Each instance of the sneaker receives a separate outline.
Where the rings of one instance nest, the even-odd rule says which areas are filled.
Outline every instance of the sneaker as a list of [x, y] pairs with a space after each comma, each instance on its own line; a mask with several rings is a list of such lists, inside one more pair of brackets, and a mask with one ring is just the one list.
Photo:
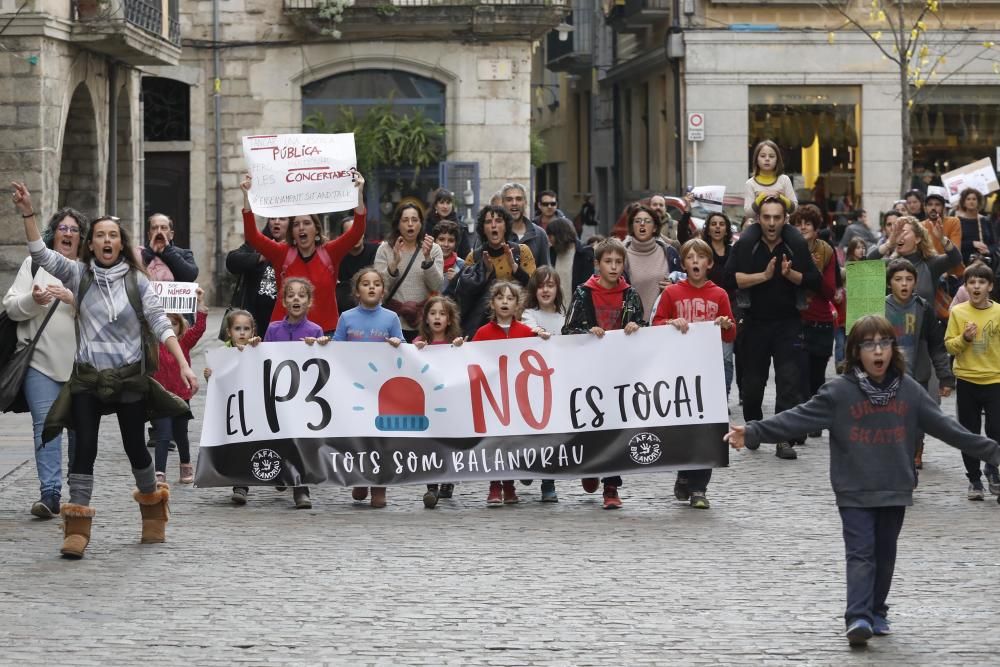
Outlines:
[[502, 491], [502, 486], [501, 482], [490, 482], [489, 493], [486, 501], [489, 506], [497, 506], [503, 504]]
[[872, 626], [867, 620], [861, 619], [857, 619], [849, 625], [846, 632], [846, 636], [851, 646], [864, 646], [873, 635], [873, 630]]
[[174, 441], [169, 441], [168, 444], [168, 451], [176, 451], [177, 449], [176, 443], [172, 442]]
[[597, 491], [600, 486], [600, 482], [599, 478], [585, 478], [581, 480], [582, 486], [585, 492], [589, 493], [593, 493]]
[[872, 628], [874, 636], [884, 636], [892, 634], [892, 628], [887, 618], [876, 615], [873, 618]]
[[973, 501], [984, 501], [984, 490], [981, 482], [977, 481], [969, 484], [967, 496], [968, 500]]
[[155, 471], [155, 478], [157, 483], [163, 482], [164, 484], [166, 481], [166, 477], [164, 472], [157, 471], [156, 473]]
[[244, 505], [247, 503], [248, 491], [248, 487], [233, 487], [231, 498], [232, 502], [237, 505]]
[[436, 485], [428, 485], [427, 490], [423, 496], [423, 502], [426, 509], [433, 509], [437, 504], [439, 495], [438, 486]]
[[188, 462], [188, 464], [180, 463], [180, 475], [178, 480], [180, 484], [192, 484], [194, 480], [194, 466]]
[[454, 490], [454, 484], [441, 484], [438, 494], [438, 498], [448, 499], [452, 498]]
[[503, 482], [502, 486], [503, 502], [505, 504], [515, 504], [519, 503], [519, 499], [517, 495], [515, 486], [513, 482]]
[[989, 491], [991, 495], [1000, 496], [1000, 473], [996, 472], [988, 472], [986, 475]]
[[356, 501], [363, 501], [367, 499], [368, 495], [368, 487], [352, 487], [352, 499]]
[[541, 502], [548, 502], [553, 503], [558, 502], [558, 497], [556, 491], [554, 480], [543, 480], [541, 486]]
[[531, 486], [534, 480], [530, 479], [522, 479], [524, 480], [520, 480], [520, 483], [525, 486]]
[[710, 504], [704, 492], [693, 491], [691, 494], [689, 503], [691, 508], [700, 509], [710, 509]]
[[44, 519], [49, 519], [54, 517], [60, 513], [60, 494], [49, 493], [41, 496], [41, 498], [32, 505], [30, 512], [33, 516]]
[[794, 447], [791, 443], [783, 442], [778, 442], [775, 453], [778, 458], [788, 460], [792, 460], [797, 459], [797, 453]]
[[605, 484], [603, 494], [603, 509], [618, 509], [623, 505], [617, 491], [617, 487]]
[[275, 486], [274, 489], [277, 492], [283, 492], [287, 490], [287, 488], [288, 487], [279, 485], [280, 486]]
[[371, 499], [370, 503], [372, 508], [383, 508], [387, 506], [386, 487], [371, 487]]
[[311, 509], [312, 507], [309, 491], [307, 487], [298, 487], [293, 490], [293, 499], [296, 509]]
[[673, 491], [675, 498], [679, 501], [686, 502], [692, 497], [688, 487], [687, 479], [679, 475], [676, 480]]

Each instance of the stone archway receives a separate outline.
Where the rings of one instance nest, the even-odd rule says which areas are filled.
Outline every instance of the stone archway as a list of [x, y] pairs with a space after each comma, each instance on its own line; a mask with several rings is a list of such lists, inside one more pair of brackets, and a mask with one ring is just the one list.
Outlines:
[[100, 203], [99, 153], [98, 136], [94, 103], [87, 86], [82, 83], [77, 86], [71, 99], [64, 129], [59, 177], [59, 207], [71, 206], [90, 216], [98, 215]]

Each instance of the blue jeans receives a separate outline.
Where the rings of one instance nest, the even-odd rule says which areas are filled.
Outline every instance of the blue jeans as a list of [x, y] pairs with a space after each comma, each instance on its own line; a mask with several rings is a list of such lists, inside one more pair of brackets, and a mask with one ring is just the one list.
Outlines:
[[845, 327], [837, 326], [834, 331], [834, 354], [835, 364], [838, 365], [842, 363], [845, 358], [846, 342], [846, 331]]
[[[32, 418], [36, 467], [40, 485], [41, 495], [52, 494], [59, 496], [62, 488], [61, 469], [62, 453], [61, 449], [62, 435], [58, 435], [43, 445], [41, 436], [45, 420], [51, 406], [58, 396], [63, 384], [34, 369], [29, 366], [24, 379], [23, 388]], [[75, 443], [75, 435], [73, 431], [68, 431], [69, 452], [70, 462], [73, 458]]]
[[840, 507], [846, 558], [847, 600], [845, 619], [847, 626], [857, 619], [864, 619], [871, 623], [875, 615], [886, 619], [888, 608], [886, 601], [891, 586], [897, 551], [897, 542], [905, 514], [905, 506], [862, 508]]

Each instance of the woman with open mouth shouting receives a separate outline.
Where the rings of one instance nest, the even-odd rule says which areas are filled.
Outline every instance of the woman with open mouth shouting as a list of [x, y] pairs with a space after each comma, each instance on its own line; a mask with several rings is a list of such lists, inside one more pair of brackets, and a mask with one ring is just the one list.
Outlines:
[[76, 443], [69, 476], [70, 502], [61, 506], [64, 523], [64, 540], [61, 552], [65, 558], [81, 558], [89, 541], [94, 510], [90, 506], [101, 416], [115, 413], [137, 488], [133, 495], [141, 507], [143, 543], [164, 542], [168, 515], [169, 485], [156, 482], [153, 463], [145, 445], [145, 424], [149, 419], [184, 414], [188, 409], [185, 402], [166, 391], [150, 377], [158, 362], [158, 343], [164, 343], [177, 362], [184, 385], [196, 392], [198, 384], [168, 320], [137, 257], [127, 231], [115, 217], [106, 216], [94, 219], [82, 245], [80, 262], [46, 247], [38, 231], [30, 194], [24, 183], [14, 183], [13, 201], [22, 215], [27, 242], [33, 260], [72, 291], [77, 305], [77, 351], [71, 375], [48, 413], [42, 435], [43, 443], [64, 427], [76, 429]]
[[[296, 277], [308, 279], [315, 289], [312, 309], [309, 314], [310, 319], [320, 325], [326, 335], [332, 335], [336, 328], [339, 317], [336, 294], [339, 263], [364, 234], [366, 225], [366, 210], [363, 197], [364, 179], [358, 171], [352, 168], [354, 185], [358, 193], [358, 204], [354, 210], [354, 223], [347, 232], [336, 238], [328, 241], [324, 239], [321, 218], [317, 215], [301, 215], [293, 217], [287, 226], [286, 237], [287, 244], [268, 238], [258, 229], [254, 215], [250, 208], [248, 194], [253, 184], [249, 174], [245, 174], [240, 186], [243, 192], [243, 208], [244, 232], [247, 243], [261, 254], [274, 268], [277, 294], [284, 294], [283, 283], [286, 278]], [[279, 300], [275, 303], [270, 322], [281, 321], [286, 315], [284, 304]], [[257, 323], [264, 329], [265, 323]]]

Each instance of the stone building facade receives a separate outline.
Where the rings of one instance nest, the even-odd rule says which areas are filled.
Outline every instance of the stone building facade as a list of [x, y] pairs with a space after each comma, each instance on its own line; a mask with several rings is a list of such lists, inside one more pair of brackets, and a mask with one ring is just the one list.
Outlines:
[[[132, 225], [135, 233], [141, 232], [141, 162], [140, 79], [142, 66], [177, 63], [180, 53], [180, 37], [172, 0], [122, 0], [112, 3], [52, 0], [0, 0], [0, 146], [0, 183], [23, 179], [32, 191], [41, 222], [60, 206], [72, 206], [91, 216], [104, 213], [115, 214]], [[10, 208], [0, 218], [0, 285], [8, 285], [26, 253], [21, 222]]]

